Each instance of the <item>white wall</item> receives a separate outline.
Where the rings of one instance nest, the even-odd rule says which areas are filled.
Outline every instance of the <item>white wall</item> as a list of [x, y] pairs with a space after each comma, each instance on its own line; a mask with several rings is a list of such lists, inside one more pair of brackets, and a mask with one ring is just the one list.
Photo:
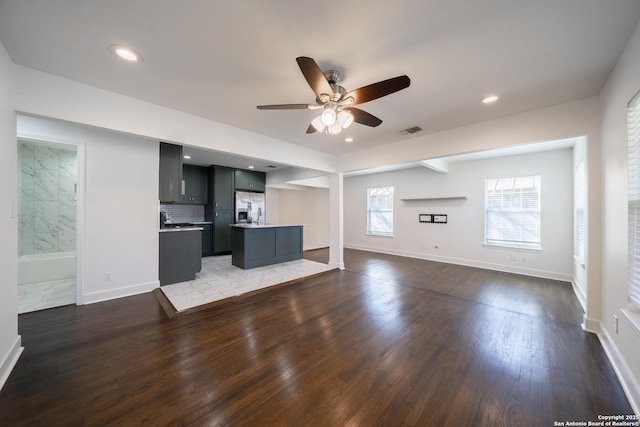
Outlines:
[[[586, 242], [588, 241], [588, 231], [585, 223], [585, 253], [581, 259], [574, 257], [574, 264], [572, 284], [574, 288], [574, 292], [578, 298], [582, 306], [586, 311], [587, 289], [588, 279], [586, 266], [586, 262], [588, 258]], [[586, 180], [586, 166], [588, 161], [587, 154], [587, 144], [585, 140], [581, 139], [574, 145], [573, 152], [573, 164], [574, 176], [576, 173], [576, 169], [581, 162], [584, 168], [584, 178], [585, 206], [589, 197], [588, 190], [588, 183]], [[579, 180], [574, 180], [574, 203], [578, 192], [576, 189], [576, 183], [579, 183]], [[576, 242], [575, 230], [574, 226], [574, 232], [573, 241]], [[575, 216], [575, 208], [574, 210], [574, 218]]]
[[[600, 340], [608, 351], [636, 412], [640, 414], [640, 330], [634, 327], [620, 310], [627, 307], [627, 180], [627, 131], [626, 114], [627, 104], [640, 89], [640, 24], [636, 29], [601, 94], [602, 124], [602, 204], [602, 315], [600, 325]], [[613, 316], [619, 316], [619, 332], [615, 332]]]
[[[570, 281], [572, 273], [573, 235], [573, 219], [572, 202], [573, 184], [572, 150], [565, 149], [525, 155], [452, 163], [447, 174], [440, 174], [425, 168], [416, 168], [370, 175], [356, 176], [345, 178], [344, 210], [345, 214], [345, 247], [349, 247], [513, 272]], [[532, 251], [491, 248], [483, 246], [484, 236], [484, 178], [528, 175], [541, 173], [542, 201], [542, 251]], [[367, 187], [394, 186], [394, 237], [370, 236], [366, 234]], [[418, 222], [418, 213], [448, 214], [448, 224], [426, 224]], [[444, 197], [465, 196], [467, 200], [402, 202], [401, 198]]]
[[[79, 144], [78, 161], [84, 163], [85, 179], [80, 185], [79, 206], [84, 202], [84, 210], [80, 212], [78, 235], [80, 247], [78, 259], [82, 269], [79, 277], [80, 303], [88, 303], [150, 291], [159, 286], [158, 275], [158, 210], [159, 142], [142, 138], [56, 120], [19, 116], [17, 129], [18, 135], [39, 140]], [[105, 281], [105, 273], [111, 273], [111, 281]]]
[[251, 132], [168, 108], [153, 104], [25, 67], [15, 65], [15, 86], [20, 96], [15, 100], [14, 109], [20, 112], [74, 122], [175, 143], [225, 152], [245, 156], [249, 153], [254, 157], [268, 161], [327, 172], [335, 172], [337, 165], [336, 156]]
[[589, 135], [589, 143], [599, 147], [599, 106], [597, 96], [576, 101], [449, 130], [441, 132], [411, 137], [402, 141], [342, 155], [339, 160], [339, 171], [347, 172], [376, 167], [400, 164], [464, 153], [483, 151], [497, 148], [549, 141], [585, 135]]
[[22, 350], [20, 337], [18, 333], [17, 322], [17, 255], [18, 248], [17, 227], [17, 158], [16, 119], [12, 107], [14, 85], [12, 75], [12, 64], [4, 47], [0, 43], [0, 234], [2, 242], [0, 246], [0, 389], [4, 384], [9, 374], [16, 362]]
[[304, 237], [303, 235], [304, 250], [323, 248], [329, 246], [329, 189], [323, 188], [305, 187], [308, 189], [300, 191], [298, 190], [272, 189], [272, 193], [268, 193], [267, 198], [272, 197], [271, 194], [277, 192], [279, 201], [278, 208], [279, 213], [278, 222], [284, 224], [300, 223], [305, 225], [303, 229]]

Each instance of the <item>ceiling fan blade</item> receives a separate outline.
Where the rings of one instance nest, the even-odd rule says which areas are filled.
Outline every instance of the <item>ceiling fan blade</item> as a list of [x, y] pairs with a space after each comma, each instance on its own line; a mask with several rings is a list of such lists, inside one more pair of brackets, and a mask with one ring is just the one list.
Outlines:
[[272, 110], [293, 109], [307, 109], [309, 108], [309, 104], [279, 104], [275, 105], [261, 105], [257, 106], [257, 109], [264, 110]]
[[307, 127], [306, 134], [316, 133], [315, 132], [317, 131], [315, 127], [311, 124]]
[[385, 96], [403, 89], [409, 87], [410, 83], [409, 76], [403, 75], [368, 85], [354, 90], [345, 95], [343, 99], [353, 97], [354, 101], [350, 105], [355, 105], [364, 103]]
[[379, 126], [382, 122], [382, 120], [375, 116], [367, 112], [357, 108], [346, 108], [343, 110], [347, 110], [352, 114], [354, 118], [354, 122], [373, 127]]
[[333, 98], [333, 92], [329, 83], [325, 77], [322, 71], [314, 60], [308, 57], [298, 57], [296, 60], [305, 78], [317, 97], [323, 94], [326, 94]]

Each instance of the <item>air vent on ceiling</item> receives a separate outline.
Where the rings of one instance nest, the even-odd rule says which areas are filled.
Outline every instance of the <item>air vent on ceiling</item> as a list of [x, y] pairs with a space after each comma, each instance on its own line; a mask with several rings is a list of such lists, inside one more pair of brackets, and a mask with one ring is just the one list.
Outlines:
[[278, 167], [279, 166], [272, 165], [268, 165], [264, 167], [274, 169]]
[[413, 126], [415, 127], [408, 128], [404, 130], [400, 131], [400, 134], [405, 135], [413, 134], [419, 132], [423, 129], [417, 126]]

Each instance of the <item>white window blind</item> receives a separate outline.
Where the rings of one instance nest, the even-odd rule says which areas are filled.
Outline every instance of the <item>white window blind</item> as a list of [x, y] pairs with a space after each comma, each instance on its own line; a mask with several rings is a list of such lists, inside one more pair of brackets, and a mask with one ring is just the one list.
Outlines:
[[367, 189], [367, 234], [386, 236], [393, 236], [393, 209], [394, 187], [378, 187]]
[[627, 112], [628, 128], [628, 280], [629, 298], [635, 304], [640, 306], [640, 194], [640, 94], [636, 94], [629, 104]]
[[540, 206], [540, 175], [486, 179], [485, 184], [485, 245], [535, 249], [540, 249], [541, 245]]
[[585, 262], [585, 253], [586, 213], [585, 207], [586, 201], [586, 182], [584, 161], [581, 161], [576, 167], [575, 171], [574, 192], [574, 236], [575, 240], [574, 245], [574, 254], [579, 263], [584, 264]]

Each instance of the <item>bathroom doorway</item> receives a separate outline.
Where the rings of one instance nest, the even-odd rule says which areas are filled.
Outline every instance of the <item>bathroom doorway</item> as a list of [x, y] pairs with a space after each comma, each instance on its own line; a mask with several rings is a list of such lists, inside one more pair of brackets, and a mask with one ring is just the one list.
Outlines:
[[18, 314], [77, 303], [76, 223], [78, 178], [77, 146], [72, 145], [18, 138], [18, 185], [19, 203], [18, 240], [19, 244], [18, 271]]

